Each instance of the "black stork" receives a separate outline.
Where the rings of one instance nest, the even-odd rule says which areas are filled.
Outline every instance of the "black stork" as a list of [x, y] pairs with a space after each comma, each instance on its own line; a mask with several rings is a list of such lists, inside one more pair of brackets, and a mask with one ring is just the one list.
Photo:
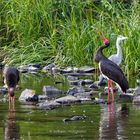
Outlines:
[[101, 38], [103, 43], [105, 44], [101, 46], [100, 46], [96, 53], [95, 60], [98, 64], [99, 62], [99, 67], [100, 71], [104, 78], [106, 78], [108, 81], [108, 104], [110, 101], [110, 89], [111, 87], [112, 97], [112, 102], [114, 102], [114, 94], [112, 81], [114, 81], [116, 83], [123, 93], [126, 93], [126, 91], [129, 87], [128, 82], [123, 72], [118, 65], [113, 62], [106, 57], [105, 57], [103, 53], [103, 49], [107, 48], [110, 44], [108, 40], [104, 37]]
[[15, 100], [14, 91], [16, 87], [16, 86], [18, 83], [20, 78], [19, 77], [19, 71], [15, 68], [10, 66], [6, 66], [3, 71], [3, 77], [4, 83], [8, 89], [8, 93], [9, 107], [10, 110], [10, 104], [12, 104], [12, 110], [15, 110], [14, 103], [15, 105]]
[[[125, 40], [129, 37], [125, 37], [121, 35], [120, 34], [117, 38], [116, 43], [117, 53], [112, 55], [109, 57], [107, 58], [112, 61], [118, 65], [120, 65], [122, 61], [122, 49], [120, 43], [121, 45], [121, 41]], [[98, 84], [99, 86], [103, 84], [102, 83], [104, 80], [103, 76], [101, 74], [99, 77], [99, 83]], [[99, 34], [100, 38], [102, 38], [102, 33]]]

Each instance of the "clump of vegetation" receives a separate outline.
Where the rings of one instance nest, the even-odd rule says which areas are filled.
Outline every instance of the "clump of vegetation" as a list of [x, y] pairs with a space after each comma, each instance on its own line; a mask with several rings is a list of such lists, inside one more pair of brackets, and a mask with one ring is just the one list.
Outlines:
[[126, 73], [133, 72], [138, 72], [140, 68], [140, 63], [139, 59], [140, 51], [140, 23], [139, 18], [140, 8], [140, 4], [138, 0], [133, 0], [128, 2], [123, 0], [117, 1], [100, 0], [94, 1], [89, 0], [85, 1], [77, 0], [78, 1], [73, 0], [69, 1], [63, 0], [37, 0], [33, 1], [29, 0], [19, 1], [18, 0], [6, 1], [2, 0], [0, 4], [0, 40], [1, 50], [5, 52], [1, 57], [4, 63], [19, 65], [33, 63], [47, 64], [52, 62], [58, 65], [71, 65], [75, 66], [88, 65], [95, 65], [93, 58], [96, 51], [101, 42], [97, 34], [100, 30], [111, 42], [110, 49], [106, 50], [105, 53], [108, 56], [116, 51], [115, 44], [117, 36], [121, 34], [128, 37], [128, 40], [124, 42], [122, 46], [124, 59], [122, 66]]

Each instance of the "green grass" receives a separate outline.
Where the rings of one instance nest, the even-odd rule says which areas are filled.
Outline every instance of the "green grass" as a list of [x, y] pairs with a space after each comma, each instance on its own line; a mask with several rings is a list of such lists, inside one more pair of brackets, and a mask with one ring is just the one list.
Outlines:
[[140, 54], [140, 22], [139, 18], [140, 14], [140, 4], [138, 0], [133, 0], [130, 2], [123, 2], [123, 0], [115, 1], [109, 4], [108, 0], [97, 1], [85, 0], [70, 0], [72, 1], [64, 0], [34, 0], [36, 1], [26, 0], [22, 1], [14, 0], [9, 1], [1, 0], [0, 7], [0, 39], [1, 51], [5, 51], [4, 55], [0, 55], [1, 59], [4, 64], [8, 63], [9, 64], [19, 65], [33, 63], [47, 64], [52, 62], [58, 65], [70, 65], [74, 66], [91, 65], [95, 66], [96, 65], [93, 59], [97, 49], [101, 44], [100, 40], [97, 33], [100, 31], [110, 40], [111, 44], [109, 49], [105, 51], [105, 55], [108, 56], [116, 52], [115, 44], [117, 36], [121, 34], [128, 37], [128, 40], [122, 44], [124, 60], [121, 66], [127, 74], [139, 72], [140, 66], [139, 56]]

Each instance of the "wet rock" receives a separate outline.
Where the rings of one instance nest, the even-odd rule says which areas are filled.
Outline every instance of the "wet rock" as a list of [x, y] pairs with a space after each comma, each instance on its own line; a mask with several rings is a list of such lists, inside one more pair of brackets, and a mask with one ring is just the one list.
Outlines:
[[92, 91], [90, 92], [85, 92], [74, 94], [75, 97], [80, 98], [78, 97], [90, 98], [92, 96], [93, 96], [94, 93]]
[[69, 104], [67, 105], [71, 104], [76, 103], [81, 101], [77, 98], [73, 96], [69, 95], [62, 97], [55, 100], [55, 102], [62, 104]]
[[68, 73], [73, 73], [73, 71], [74, 71], [72, 67], [68, 67], [66, 68], [61, 70], [60, 72], [61, 74]]
[[30, 64], [27, 66], [32, 67], [30, 66], [40, 69], [41, 67], [41, 65], [39, 64]]
[[136, 88], [129, 88], [128, 90], [127, 88], [127, 93], [134, 93], [135, 89]]
[[67, 91], [67, 95], [76, 95], [74, 94], [79, 93], [82, 92], [80, 93], [85, 92], [84, 88], [82, 87], [73, 87], [71, 88]]
[[104, 99], [96, 98], [95, 99], [93, 102], [95, 104], [105, 104], [106, 102]]
[[48, 99], [46, 95], [38, 95], [38, 102], [43, 102], [47, 100]]
[[74, 76], [70, 76], [70, 74], [67, 78], [68, 81], [77, 81], [78, 79], [78, 77]]
[[136, 81], [137, 86], [140, 86], [140, 80], [138, 78]]
[[53, 73], [60, 73], [61, 69], [56, 67], [53, 67], [51, 71]]
[[135, 89], [133, 93], [136, 95], [140, 95], [140, 80], [136, 80], [138, 81], [135, 83], [137, 83], [137, 87]]
[[8, 93], [8, 92], [7, 88], [3, 87], [0, 88], [0, 93], [4, 95], [4, 94]]
[[27, 65], [23, 65], [19, 67], [18, 68], [19, 72], [24, 73], [28, 72], [28, 66]]
[[84, 67], [80, 67], [78, 71], [80, 73], [91, 73], [95, 72], [96, 69], [94, 67], [88, 66], [82, 66]]
[[133, 100], [133, 104], [138, 105], [140, 105], [140, 95], [135, 95], [137, 96], [134, 96]]
[[78, 116], [80, 115], [76, 116], [73, 116], [69, 118], [65, 118], [63, 121], [65, 122], [70, 121], [77, 121], [86, 119], [86, 116], [84, 115]]
[[23, 65], [18, 68], [18, 70], [22, 73], [31, 72], [34, 71], [32, 72], [37, 71], [39, 70], [39, 68], [32, 64], [28, 64], [30, 65]]
[[39, 69], [39, 68], [32, 66], [28, 66], [28, 72], [34, 71], [38, 71]]
[[37, 94], [36, 94], [31, 97], [29, 97], [25, 100], [28, 102], [38, 102], [39, 99]]
[[79, 99], [81, 103], [86, 103], [91, 101], [93, 100], [89, 97], [85, 97], [80, 96], [76, 97]]
[[34, 95], [35, 97], [35, 91], [30, 89], [26, 89], [23, 91], [22, 92], [19, 98], [19, 102], [23, 104], [33, 104], [35, 103], [29, 101], [27, 100], [33, 98]]
[[120, 94], [118, 98], [119, 101], [128, 102], [130, 101], [130, 103], [133, 99], [134, 95], [129, 93], [125, 93], [127, 94]]
[[80, 85], [86, 85], [93, 84], [93, 80], [89, 79], [84, 79], [86, 80], [81, 80]]
[[79, 80], [75, 80], [73, 81], [69, 81], [70, 84], [73, 85], [77, 86], [81, 84], [81, 81]]
[[43, 89], [44, 94], [50, 99], [54, 99], [59, 97], [62, 96], [63, 92], [56, 88], [51, 86], [44, 86]]
[[107, 84], [107, 80], [100, 74], [98, 84], [98, 86], [102, 87], [100, 86], [105, 86]]
[[38, 105], [38, 109], [49, 110], [57, 108], [61, 106], [61, 104], [53, 100], [49, 101], [46, 101], [42, 103], [39, 103]]
[[97, 87], [94, 83], [90, 85], [89, 88], [93, 89], [94, 90], [98, 90], [98, 85]]
[[51, 71], [53, 67], [54, 69], [55, 65], [54, 64], [50, 64], [48, 65], [43, 67], [43, 70], [47, 70]]
[[70, 81], [68, 82], [72, 85], [88, 85], [93, 83], [93, 80], [87, 79], [83, 80], [80, 80]]
[[103, 98], [108, 95], [108, 93], [102, 92], [99, 93], [99, 98]]

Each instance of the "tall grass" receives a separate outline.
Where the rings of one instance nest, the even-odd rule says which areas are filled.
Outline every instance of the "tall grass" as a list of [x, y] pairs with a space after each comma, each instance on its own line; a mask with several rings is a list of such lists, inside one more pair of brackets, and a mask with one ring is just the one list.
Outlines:
[[139, 18], [140, 8], [140, 4], [138, 0], [133, 0], [129, 3], [125, 3], [121, 0], [117, 2], [112, 0], [110, 3], [108, 0], [97, 1], [85, 0], [69, 0], [71, 1], [63, 0], [19, 0], [21, 1], [15, 0], [8, 1], [2, 0], [1, 4], [0, 15], [1, 15], [0, 22], [0, 40], [2, 49], [8, 54], [3, 58], [3, 63], [8, 63], [16, 65], [20, 65], [24, 64], [33, 63], [47, 64], [53, 62], [58, 65], [71, 65], [75, 66], [88, 65], [96, 65], [93, 59], [97, 48], [102, 44], [97, 34], [100, 30], [110, 40], [111, 44], [109, 49], [105, 51], [105, 55], [108, 56], [116, 52], [115, 44], [117, 36], [121, 34], [125, 36], [128, 36], [128, 40], [122, 44], [123, 54], [124, 57], [122, 66], [126, 73], [134, 72], [138, 72], [140, 68], [140, 62], [139, 58], [140, 52], [140, 22]]

